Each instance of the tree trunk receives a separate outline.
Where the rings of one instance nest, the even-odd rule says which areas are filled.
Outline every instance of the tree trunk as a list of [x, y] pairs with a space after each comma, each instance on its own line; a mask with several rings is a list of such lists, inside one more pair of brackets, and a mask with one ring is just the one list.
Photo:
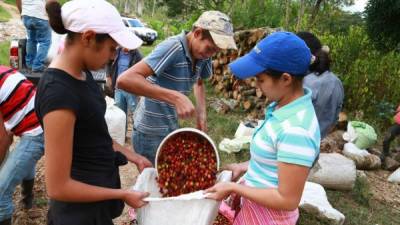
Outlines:
[[305, 8], [304, 4], [304, 0], [300, 0], [300, 6], [298, 14], [296, 29], [296, 32], [299, 32], [301, 28], [302, 16], [303, 18], [304, 12], [304, 8]]
[[156, 0], [153, 0], [153, 3], [151, 16], [153, 17], [155, 12]]
[[315, 20], [318, 13], [321, 5], [324, 0], [317, 0], [317, 1], [314, 7], [313, 8], [312, 12], [308, 26], [308, 27], [307, 31], [308, 30], [314, 26]]
[[130, 13], [130, 1], [129, 0], [125, 0], [124, 10], [124, 14], [129, 15]]
[[143, 0], [136, 0], [136, 12], [137, 16], [142, 16], [143, 14], [144, 4]]
[[291, 0], [286, 0], [285, 8], [286, 6], [285, 15], [285, 29], [288, 29], [289, 25], [290, 13], [290, 6]]

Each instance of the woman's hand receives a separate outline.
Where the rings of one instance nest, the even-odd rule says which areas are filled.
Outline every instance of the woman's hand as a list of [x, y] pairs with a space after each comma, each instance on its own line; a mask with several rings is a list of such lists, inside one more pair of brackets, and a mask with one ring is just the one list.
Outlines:
[[214, 186], [206, 190], [205, 189], [206, 198], [211, 199], [213, 199], [219, 201], [223, 200], [226, 198], [233, 192], [235, 183], [229, 182], [221, 182], [214, 185]]
[[146, 192], [140, 192], [136, 191], [126, 190], [126, 192], [122, 200], [131, 207], [134, 208], [140, 208], [147, 204], [143, 199], [149, 196], [150, 194]]
[[232, 171], [232, 181], [237, 181], [243, 174], [247, 170], [248, 164], [247, 162], [243, 163], [239, 163], [241, 164], [236, 163], [230, 164], [227, 165], [222, 167], [221, 170], [227, 170]]
[[146, 158], [138, 154], [137, 153], [137, 158], [135, 164], [137, 167], [140, 173], [146, 168], [148, 168], [153, 167], [152, 163]]

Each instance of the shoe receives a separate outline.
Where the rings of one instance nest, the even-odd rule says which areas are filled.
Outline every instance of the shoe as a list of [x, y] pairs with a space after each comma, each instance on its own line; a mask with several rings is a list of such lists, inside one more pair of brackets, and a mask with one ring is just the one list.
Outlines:
[[23, 180], [23, 181], [21, 185], [22, 189], [21, 193], [22, 195], [22, 199], [21, 201], [25, 209], [31, 209], [33, 205], [33, 193], [34, 179], [30, 180]]

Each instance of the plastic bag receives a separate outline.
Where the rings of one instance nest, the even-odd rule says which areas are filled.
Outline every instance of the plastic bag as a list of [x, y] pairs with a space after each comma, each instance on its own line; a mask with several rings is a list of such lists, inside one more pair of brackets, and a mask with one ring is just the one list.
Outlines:
[[[162, 221], [162, 225], [210, 225], [215, 219], [218, 213], [218, 210], [221, 202], [205, 198], [203, 191], [199, 191], [175, 197], [162, 198], [156, 180], [157, 175], [155, 168], [146, 168], [139, 176], [136, 183], [133, 188], [135, 190], [149, 192], [151, 195], [143, 200], [150, 202], [145, 206], [136, 210], [137, 221], [139, 225], [160, 225], [160, 221]], [[232, 176], [232, 171], [223, 171], [218, 175], [217, 182], [230, 181]]]
[[377, 135], [373, 127], [363, 122], [357, 121], [352, 121], [348, 123], [348, 128], [347, 132], [343, 135], [344, 140], [354, 143], [359, 149], [366, 149], [370, 147], [377, 142]]
[[250, 147], [251, 137], [243, 136], [245, 137], [243, 137], [232, 139], [225, 138], [220, 142], [219, 147], [218, 145], [220, 151], [223, 151], [229, 153], [233, 153], [238, 152], [243, 149], [249, 149]]
[[112, 98], [106, 97], [107, 109], [106, 108], [105, 118], [108, 128], [111, 138], [120, 144], [123, 145], [125, 144], [126, 122], [126, 114], [121, 109], [114, 105], [114, 101]]
[[388, 181], [391, 182], [395, 183], [400, 184], [400, 168], [399, 168], [388, 177]]

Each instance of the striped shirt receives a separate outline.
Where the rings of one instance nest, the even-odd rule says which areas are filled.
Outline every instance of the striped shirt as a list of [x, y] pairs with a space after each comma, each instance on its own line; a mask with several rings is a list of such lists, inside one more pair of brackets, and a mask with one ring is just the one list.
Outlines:
[[274, 110], [278, 103], [274, 102], [267, 107], [265, 121], [258, 127], [257, 127], [252, 139], [250, 149], [251, 156], [248, 169], [244, 177], [246, 185], [261, 188], [278, 188], [278, 170], [277, 163], [282, 162], [304, 166], [311, 167], [319, 153], [320, 141], [320, 132], [317, 118], [311, 100], [311, 89], [304, 88], [305, 95], [278, 109]]
[[[197, 60], [193, 72], [193, 64], [190, 53], [185, 32], [182, 32], [180, 35], [174, 36], [160, 43], [151, 54], [144, 59], [145, 63], [149, 65], [155, 74], [146, 79], [153, 84], [161, 87], [178, 91], [185, 95], [189, 95], [195, 82], [199, 79], [206, 79], [212, 75], [211, 59]], [[164, 102], [154, 99], [143, 97], [138, 104], [134, 117], [134, 128], [142, 133], [155, 135], [164, 136], [178, 128], [178, 120], [176, 111], [174, 106]]]
[[34, 111], [34, 104], [36, 92], [36, 89], [32, 83], [26, 79], [26, 77], [17, 71], [5, 66], [0, 66], [0, 112], [1, 112], [6, 130], [11, 132], [18, 136], [26, 135], [35, 136], [43, 132], [35, 112]]

